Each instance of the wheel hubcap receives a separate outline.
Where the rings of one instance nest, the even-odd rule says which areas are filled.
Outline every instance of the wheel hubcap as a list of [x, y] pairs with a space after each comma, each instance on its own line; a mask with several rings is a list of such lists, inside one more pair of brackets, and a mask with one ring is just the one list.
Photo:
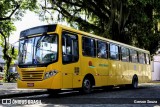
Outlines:
[[89, 80], [85, 80], [84, 82], [84, 86], [85, 90], [89, 90], [91, 85]]

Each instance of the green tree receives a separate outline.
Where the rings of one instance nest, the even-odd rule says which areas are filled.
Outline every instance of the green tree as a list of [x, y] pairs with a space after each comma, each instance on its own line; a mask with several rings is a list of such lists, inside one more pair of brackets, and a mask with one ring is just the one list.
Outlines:
[[[34, 11], [36, 11], [37, 7], [37, 0], [30, 0], [26, 1], [20, 0], [1, 0], [0, 3], [0, 42], [2, 43], [0, 43], [3, 49], [3, 57], [6, 63], [6, 74], [5, 78], [7, 79], [8, 76], [9, 77], [9, 70], [10, 65], [12, 62], [12, 60], [16, 59], [17, 53], [17, 52], [12, 45], [9, 44], [9, 37], [12, 33], [12, 32], [16, 30], [16, 27], [15, 27], [13, 22], [16, 21], [20, 20], [23, 16], [27, 10]], [[10, 81], [9, 78], [8, 78], [7, 82], [8, 81]]]
[[41, 4], [43, 11], [51, 10], [53, 13], [58, 12], [58, 20], [68, 21], [67, 22], [72, 26], [81, 30], [85, 31], [104, 36], [104, 37], [108, 38], [128, 44], [149, 50], [153, 55], [155, 52], [159, 47], [159, 33], [157, 30], [157, 20], [159, 19], [160, 11], [160, 1], [158, 0], [45, 0], [45, 2]]

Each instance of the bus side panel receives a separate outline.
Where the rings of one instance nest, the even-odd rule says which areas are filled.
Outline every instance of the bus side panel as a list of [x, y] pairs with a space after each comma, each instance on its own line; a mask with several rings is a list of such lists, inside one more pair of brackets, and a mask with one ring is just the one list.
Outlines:
[[151, 81], [151, 71], [152, 73], [151, 69], [151, 65], [146, 64], [145, 79], [144, 83], [145, 82], [147, 82]]
[[109, 74], [108, 81], [108, 85], [113, 85], [117, 84], [117, 83], [116, 75], [117, 65], [116, 61], [112, 60], [109, 60]]
[[[97, 59], [95, 58], [84, 56], [81, 58], [81, 64], [82, 72], [82, 76], [84, 76], [84, 77], [88, 74], [92, 74], [95, 80], [95, 86], [103, 86], [101, 85], [102, 83], [102, 79], [98, 72], [96, 66], [97, 68], [96, 64], [97, 60], [96, 62]], [[92, 63], [92, 65], [89, 65], [89, 63]]]
[[141, 83], [142, 83], [143, 79], [143, 65], [141, 64], [136, 64], [138, 68], [138, 70], [136, 74], [138, 75], [138, 82]]
[[130, 63], [129, 66], [128, 76], [128, 80], [131, 81], [127, 84], [132, 84], [132, 79], [135, 74], [138, 75], [137, 72], [138, 69], [140, 69], [136, 66], [138, 65], [134, 63]]
[[127, 77], [128, 79], [128, 63], [120, 61], [117, 61], [117, 75], [116, 73], [117, 77], [117, 84], [126, 84], [128, 81]]
[[100, 75], [101, 80], [99, 81], [102, 81], [98, 84], [101, 86], [105, 86], [108, 85], [108, 81], [109, 69], [109, 61], [107, 59], [97, 58], [97, 61], [95, 62], [97, 73], [96, 79], [97, 77], [98, 79]]
[[130, 82], [128, 74], [128, 63], [119, 61], [110, 60], [110, 64], [109, 75], [108, 85], [117, 85], [126, 84]]
[[129, 67], [131, 63], [129, 62], [122, 62], [122, 70], [121, 68], [122, 72], [122, 75], [121, 73], [123, 82], [122, 84], [129, 84], [131, 80], [130, 81], [129, 71], [130, 73]]
[[149, 79], [148, 78], [149, 74], [148, 76], [146, 75], [149, 71], [150, 72], [148, 68], [147, 69], [148, 65], [146, 64], [139, 64], [141, 68], [139, 71], [141, 76], [139, 79], [140, 80], [139, 83], [143, 83], [148, 82]]
[[145, 82], [145, 78], [146, 66], [145, 64], [141, 64], [141, 71], [139, 71], [143, 73], [141, 73], [142, 81], [140, 82], [144, 83]]
[[144, 64], [134, 63], [132, 63], [130, 67], [131, 71], [129, 77], [130, 75], [131, 81], [130, 85], [132, 83], [132, 79], [134, 75], [137, 75], [138, 77], [138, 81], [139, 83], [143, 83], [145, 80], [145, 76], [144, 78], [146, 70], [146, 69]]
[[79, 61], [74, 63], [68, 64], [66, 64], [62, 65], [62, 88], [76, 88], [82, 86], [80, 85], [82, 80], [81, 79], [81, 75], [80, 77], [81, 73], [81, 70], [79, 66]]
[[148, 82], [152, 79], [150, 78], [151, 76], [151, 68], [150, 67], [152, 66], [145, 64], [139, 64], [140, 69], [139, 70], [139, 76], [140, 74], [139, 79], [139, 83], [143, 83]]
[[73, 88], [78, 88], [82, 87], [83, 76], [75, 74], [73, 76]]

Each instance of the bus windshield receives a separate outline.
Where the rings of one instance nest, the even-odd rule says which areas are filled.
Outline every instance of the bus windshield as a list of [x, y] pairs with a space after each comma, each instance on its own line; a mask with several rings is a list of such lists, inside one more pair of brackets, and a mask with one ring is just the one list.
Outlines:
[[44, 64], [53, 62], [57, 60], [58, 50], [58, 46], [57, 46], [58, 41], [57, 37], [58, 39], [57, 35], [53, 34], [51, 35], [45, 35], [29, 38], [22, 40], [20, 40], [19, 51], [19, 65], [27, 65]]

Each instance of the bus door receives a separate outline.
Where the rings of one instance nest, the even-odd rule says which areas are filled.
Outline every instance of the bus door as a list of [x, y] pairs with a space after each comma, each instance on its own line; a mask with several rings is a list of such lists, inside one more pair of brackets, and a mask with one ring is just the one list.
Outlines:
[[79, 57], [78, 42], [78, 38], [77, 34], [72, 33], [64, 31], [62, 33], [62, 65], [63, 63], [62, 68], [62, 88], [73, 88], [73, 76], [76, 75], [74, 74], [79, 75], [79, 65], [80, 65], [79, 61]]
[[107, 43], [104, 41], [97, 40], [97, 56], [98, 58], [96, 62], [98, 63], [96, 63], [98, 74], [99, 75], [101, 76], [101, 85], [107, 85], [108, 83], [109, 68], [109, 63], [107, 59], [108, 57], [108, 43]]

